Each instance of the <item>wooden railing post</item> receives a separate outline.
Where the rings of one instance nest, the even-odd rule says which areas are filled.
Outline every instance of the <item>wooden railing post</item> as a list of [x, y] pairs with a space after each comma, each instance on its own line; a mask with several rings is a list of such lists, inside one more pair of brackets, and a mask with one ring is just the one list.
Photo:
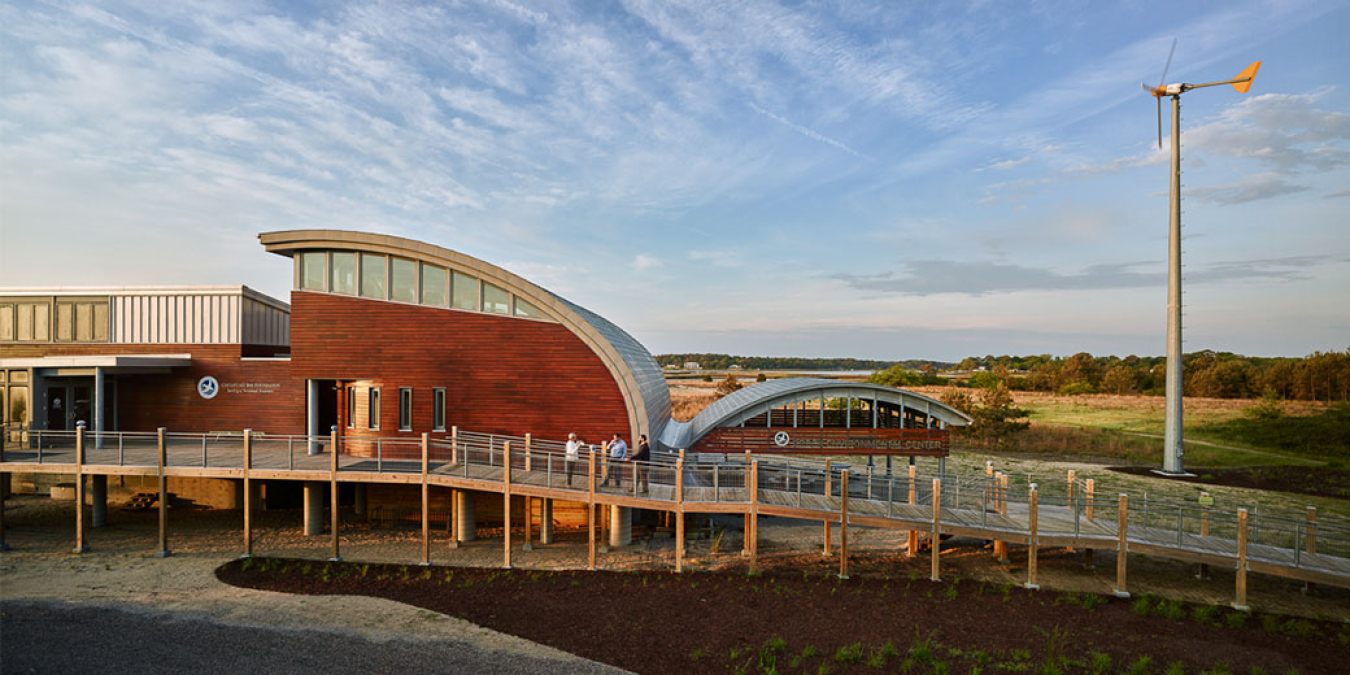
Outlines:
[[592, 445], [588, 460], [588, 537], [588, 563], [590, 571], [596, 571], [596, 552], [595, 513], [596, 503], [595, 499], [596, 493], [596, 461], [594, 448]]
[[758, 460], [752, 460], [750, 466], [750, 481], [751, 499], [749, 515], [750, 537], [750, 570], [754, 573], [757, 569], [757, 553], [758, 535], [757, 531], [758, 521]]
[[[1066, 503], [1070, 511], [1070, 515], [1074, 518], [1076, 524], [1078, 519], [1077, 508], [1076, 477], [1076, 471], [1070, 468], [1067, 472], [1067, 498]], [[1075, 550], [1073, 545], [1066, 546], [1066, 551], [1071, 553]]]
[[167, 529], [167, 515], [168, 511], [167, 498], [167, 479], [165, 473], [165, 469], [167, 461], [166, 428], [160, 426], [157, 430], [157, 477], [158, 499], [158, 517], [159, 521], [158, 536], [159, 550], [155, 553], [156, 557], [165, 558], [171, 555], [168, 544]]
[[994, 495], [994, 473], [992, 461], [986, 461], [985, 471], [986, 483], [986, 493], [984, 499], [984, 508], [987, 512]]
[[[1305, 552], [1310, 555], [1316, 555], [1317, 521], [1317, 508], [1309, 505], [1306, 509], [1307, 526], [1306, 524]], [[1311, 593], [1315, 588], [1314, 582], [1305, 582], [1303, 589], [1303, 593]]]
[[[532, 470], [532, 434], [527, 432], [525, 436], [525, 465], [524, 467], [527, 472]], [[529, 538], [527, 535], [526, 539], [528, 543]]]
[[840, 523], [840, 570], [838, 575], [839, 579], [849, 579], [848, 564], [849, 560], [848, 547], [849, 499], [849, 484], [850, 470], [846, 468], [841, 471], [841, 500]]
[[456, 465], [459, 464], [459, 451], [458, 430], [457, 426], [451, 426], [451, 463]]
[[1029, 589], [1038, 589], [1037, 578], [1038, 550], [1038, 497], [1037, 484], [1031, 483], [1029, 487], [1029, 515], [1028, 538], [1028, 580], [1025, 587]]
[[73, 553], [84, 553], [89, 551], [84, 534], [84, 507], [85, 495], [83, 466], [85, 459], [85, 425], [81, 422], [76, 429], [75, 485], [76, 529], [75, 545], [73, 549]]
[[931, 554], [931, 581], [940, 581], [940, 574], [939, 570], [940, 560], [941, 508], [941, 481], [938, 477], [932, 480], [932, 533], [930, 542]]
[[510, 441], [504, 441], [503, 446], [503, 487], [504, 509], [504, 550], [503, 569], [512, 569], [511, 556], [511, 447]]
[[[825, 462], [824, 479], [824, 496], [827, 503], [832, 494], [832, 461], [827, 458]], [[831, 550], [832, 530], [831, 521], [826, 519], [823, 526], [824, 536], [823, 556], [831, 556]]]
[[1236, 597], [1232, 607], [1240, 611], [1249, 611], [1251, 607], [1247, 606], [1247, 585], [1248, 511], [1244, 509], [1237, 509], [1237, 557], [1236, 580]]
[[1126, 598], [1130, 597], [1127, 587], [1127, 565], [1128, 543], [1127, 535], [1128, 527], [1128, 496], [1122, 492], [1118, 498], [1118, 516], [1117, 581], [1114, 593], [1117, 597]]
[[428, 433], [423, 432], [420, 438], [421, 460], [421, 514], [422, 536], [422, 556], [421, 565], [428, 567], [431, 563], [429, 519], [429, 440]]
[[[996, 472], [994, 477], [995, 483], [995, 490], [994, 505], [995, 511], [999, 516], [1006, 517], [1007, 513], [1007, 501], [1008, 479], [1007, 475], [1001, 472]], [[993, 544], [993, 550], [996, 560], [1001, 563], [1009, 562], [1008, 552], [1009, 548], [1007, 541], [995, 540]]]
[[684, 501], [684, 462], [682, 449], [681, 457], [676, 464], [675, 489], [675, 500], [676, 504], [675, 519], [676, 573], [682, 572], [685, 549], [685, 524]]
[[242, 465], [243, 487], [243, 525], [244, 549], [243, 558], [250, 558], [253, 554], [253, 544], [251, 520], [252, 501], [251, 497], [252, 487], [250, 474], [251, 464], [251, 429], [243, 429], [243, 460]]
[[[917, 467], [911, 463], [908, 468], [908, 505], [917, 505]], [[907, 531], [907, 557], [913, 558], [917, 556], [918, 548], [918, 532], [912, 528]]]
[[339, 445], [338, 428], [335, 424], [330, 429], [330, 446], [331, 450], [330, 469], [330, 499], [331, 521], [331, 551], [330, 562], [341, 562], [339, 537], [340, 529], [340, 519], [338, 477], [340, 449]]

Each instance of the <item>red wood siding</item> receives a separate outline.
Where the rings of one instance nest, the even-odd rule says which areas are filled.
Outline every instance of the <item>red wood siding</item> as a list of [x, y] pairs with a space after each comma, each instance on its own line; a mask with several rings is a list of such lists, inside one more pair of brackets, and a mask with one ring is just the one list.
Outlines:
[[[161, 425], [173, 432], [231, 431], [249, 428], [268, 433], [305, 433], [305, 382], [292, 379], [290, 363], [285, 361], [241, 361], [241, 345], [111, 345], [6, 345], [2, 353], [6, 358], [122, 354], [191, 354], [193, 363], [189, 367], [172, 369], [169, 374], [145, 375], [117, 375], [116, 424], [123, 431], [152, 431]], [[240, 383], [276, 384], [276, 388], [269, 393], [244, 393], [241, 389], [223, 386], [215, 398], [208, 400], [197, 395], [197, 381], [207, 375], [214, 376], [222, 385]], [[113, 409], [105, 411], [112, 420]]]
[[[339, 396], [340, 426], [350, 435], [413, 436], [433, 429], [433, 387], [445, 387], [447, 402], [446, 425], [473, 431], [519, 435], [529, 432], [540, 438], [562, 440], [572, 431], [588, 442], [601, 442], [617, 431], [629, 440], [628, 418], [621, 391], [602, 361], [576, 336], [561, 324], [298, 291], [292, 293], [292, 375], [297, 378], [343, 380], [358, 397], [356, 427], [346, 429], [345, 399]], [[413, 430], [399, 432], [399, 387], [413, 388]], [[380, 430], [367, 430], [366, 392], [371, 385], [381, 388]]]

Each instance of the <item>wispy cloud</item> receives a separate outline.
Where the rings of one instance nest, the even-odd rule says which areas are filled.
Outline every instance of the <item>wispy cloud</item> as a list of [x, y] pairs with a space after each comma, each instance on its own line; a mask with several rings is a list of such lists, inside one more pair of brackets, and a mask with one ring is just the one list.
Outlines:
[[1225, 205], [1238, 204], [1277, 197], [1312, 190], [1310, 187], [1291, 183], [1273, 173], [1264, 173], [1246, 177], [1235, 183], [1226, 185], [1183, 188], [1183, 196], [1204, 202]]
[[[987, 261], [921, 260], [906, 262], [899, 271], [870, 274], [836, 274], [831, 276], [858, 290], [921, 296], [944, 294], [978, 295], [1032, 291], [1093, 290], [1135, 288], [1166, 284], [1166, 271], [1153, 269], [1150, 263], [1103, 263], [1090, 266], [1078, 272], [1060, 272], [1053, 269]], [[1187, 274], [1187, 281], [1204, 283], [1259, 279], [1270, 281], [1284, 281], [1303, 278], [1308, 267], [1344, 261], [1328, 256], [1300, 256], [1283, 258], [1250, 260], [1217, 263]]]

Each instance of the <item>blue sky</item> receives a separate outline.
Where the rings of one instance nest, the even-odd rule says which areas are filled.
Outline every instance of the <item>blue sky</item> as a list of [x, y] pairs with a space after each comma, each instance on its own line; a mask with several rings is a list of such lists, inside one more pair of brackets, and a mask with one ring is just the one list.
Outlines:
[[422, 239], [502, 265], [616, 321], [655, 352], [712, 351], [751, 354], [953, 359], [983, 353], [1160, 353], [1164, 352], [1167, 155], [1156, 149], [1155, 104], [1138, 85], [1157, 82], [1174, 37], [1180, 39], [1168, 81], [1203, 82], [1233, 77], [1254, 59], [1265, 62], [1249, 95], [1215, 87], [1183, 97], [1187, 350], [1210, 348], [1264, 355], [1298, 355], [1350, 346], [1350, 93], [1350, 6], [1340, 2], [1110, 3], [1072, 2], [496, 2], [415, 3], [0, 2], [0, 285], [243, 283], [285, 299], [291, 274], [286, 260], [262, 253], [256, 232], [300, 228], [362, 229]]

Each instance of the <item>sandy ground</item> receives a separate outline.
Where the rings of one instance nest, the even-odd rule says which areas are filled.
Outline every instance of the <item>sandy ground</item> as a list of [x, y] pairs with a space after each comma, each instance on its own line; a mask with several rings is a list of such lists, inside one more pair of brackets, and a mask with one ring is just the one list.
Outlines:
[[[347, 632], [375, 642], [436, 641], [471, 645], [484, 652], [549, 660], [561, 664], [559, 669], [574, 672], [621, 672], [547, 647], [486, 629], [458, 619], [377, 598], [296, 596], [231, 587], [216, 580], [214, 568], [241, 554], [241, 518], [238, 511], [172, 512], [170, 558], [157, 558], [157, 521], [155, 512], [126, 512], [111, 508], [108, 527], [87, 530], [88, 553], [72, 554], [74, 504], [35, 496], [12, 496], [6, 503], [6, 541], [12, 549], [0, 555], [0, 602], [41, 600], [163, 614], [239, 627]], [[259, 554], [326, 558], [328, 537], [308, 538], [300, 534], [298, 512], [263, 514], [257, 540]], [[415, 562], [420, 550], [413, 533], [394, 531], [351, 532], [344, 554], [357, 560]]]

